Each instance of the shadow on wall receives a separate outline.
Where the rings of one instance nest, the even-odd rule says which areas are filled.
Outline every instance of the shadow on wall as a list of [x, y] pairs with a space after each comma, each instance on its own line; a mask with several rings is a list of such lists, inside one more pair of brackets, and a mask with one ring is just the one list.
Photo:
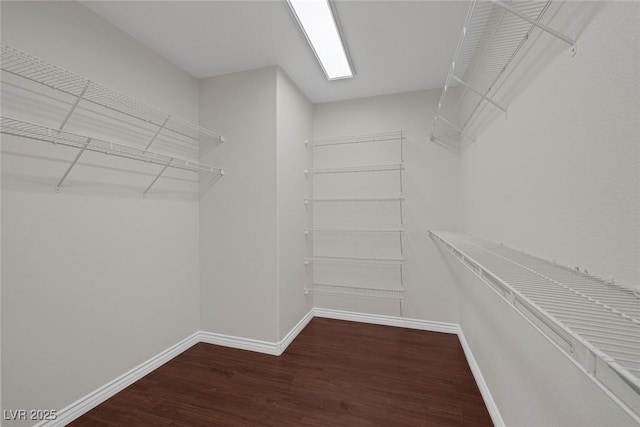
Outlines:
[[[509, 105], [533, 82], [542, 71], [562, 55], [571, 55], [570, 47], [564, 42], [539, 29], [535, 29], [530, 39], [525, 42], [523, 46], [507, 69], [494, 86], [492, 92], [494, 100], [508, 109]], [[544, 16], [542, 20], [545, 24], [577, 41], [577, 55], [580, 55], [580, 36], [602, 7], [602, 2], [554, 2]], [[469, 122], [466, 133], [470, 138], [463, 138], [460, 144], [461, 151], [467, 147], [494, 121], [504, 115], [501, 111], [486, 102], [482, 102], [473, 118]]]

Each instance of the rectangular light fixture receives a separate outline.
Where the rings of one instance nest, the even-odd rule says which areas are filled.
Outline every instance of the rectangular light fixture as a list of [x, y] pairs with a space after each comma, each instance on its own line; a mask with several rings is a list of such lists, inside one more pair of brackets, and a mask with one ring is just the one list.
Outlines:
[[353, 77], [353, 73], [330, 5], [328, 0], [287, 0], [290, 7], [328, 79], [333, 80]]

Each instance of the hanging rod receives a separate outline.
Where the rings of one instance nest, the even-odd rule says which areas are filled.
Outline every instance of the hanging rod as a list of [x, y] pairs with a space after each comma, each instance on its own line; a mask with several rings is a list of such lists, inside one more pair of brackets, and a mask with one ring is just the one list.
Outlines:
[[0, 133], [43, 142], [75, 148], [79, 150], [74, 159], [56, 186], [58, 190], [83, 153], [87, 151], [95, 152], [163, 166], [162, 171], [144, 192], [145, 196], [166, 169], [170, 168], [200, 173], [216, 173], [224, 176], [224, 170], [192, 161], [167, 156], [131, 146], [120, 144], [48, 127], [3, 116], [0, 120]]
[[401, 163], [397, 164], [371, 165], [362, 166], [346, 167], [329, 168], [325, 168], [305, 169], [304, 172], [306, 174], [323, 174], [346, 173], [374, 172], [403, 170], [405, 166]]
[[395, 141], [401, 142], [405, 137], [405, 133], [402, 129], [398, 131], [384, 132], [371, 134], [337, 137], [330, 137], [310, 139], [304, 141], [305, 144], [315, 147], [324, 146], [350, 144]]
[[631, 290], [501, 245], [455, 232], [430, 231], [429, 235], [434, 242], [452, 254], [508, 303], [551, 343], [570, 359], [634, 419], [640, 423], [640, 297]]
[[0, 69], [6, 72], [59, 91], [68, 95], [75, 97], [74, 103], [59, 128], [63, 129], [78, 105], [82, 101], [86, 101], [153, 125], [157, 126], [156, 131], [147, 145], [147, 150], [162, 131], [166, 130], [202, 144], [215, 144], [223, 142], [224, 138], [220, 134], [174, 116], [168, 113], [92, 81], [20, 50], [5, 43], [0, 43], [1, 56], [0, 61]]

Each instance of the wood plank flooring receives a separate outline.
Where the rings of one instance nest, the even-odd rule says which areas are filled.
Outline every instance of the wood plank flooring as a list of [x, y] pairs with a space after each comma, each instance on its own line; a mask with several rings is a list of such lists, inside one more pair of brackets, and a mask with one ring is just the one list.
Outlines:
[[199, 343], [73, 422], [72, 426], [381, 426], [488, 426], [492, 424], [457, 337], [453, 335], [326, 319], [314, 318], [280, 357]]

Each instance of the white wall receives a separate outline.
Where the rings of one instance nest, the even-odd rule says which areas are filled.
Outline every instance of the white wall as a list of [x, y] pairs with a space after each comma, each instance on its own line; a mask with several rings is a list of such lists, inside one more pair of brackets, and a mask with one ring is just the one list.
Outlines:
[[[140, 195], [159, 168], [87, 153], [70, 175], [59, 195], [53, 188], [75, 154], [72, 150], [32, 141], [2, 136], [2, 403], [4, 409], [60, 409], [198, 330], [198, 178], [170, 173], [170, 179], [161, 180], [145, 200]], [[198, 121], [198, 84], [192, 77], [119, 31], [77, 2], [2, 2], [2, 41], [192, 121]], [[9, 79], [11, 84], [3, 84], [2, 113], [58, 127], [72, 100], [34, 86], [21, 87], [24, 82]], [[142, 129], [123, 123], [127, 131], [119, 131], [100, 109], [83, 105], [65, 128], [105, 137], [110, 133], [113, 141], [138, 144]], [[158, 150], [169, 149], [164, 142], [158, 143]]]
[[201, 304], [201, 328], [206, 331], [273, 342], [277, 341], [277, 306], [278, 296], [276, 164], [276, 66], [256, 70], [203, 79], [200, 84], [200, 122], [202, 126], [216, 128], [225, 135], [226, 142], [204, 157], [203, 161], [217, 162], [225, 167], [226, 175], [203, 196], [200, 204]]
[[[465, 144], [461, 154], [462, 227], [464, 231], [570, 266], [578, 266], [602, 277], [614, 276], [620, 282], [636, 286], [640, 280], [640, 154], [638, 142], [640, 138], [640, 42], [637, 31], [628, 31], [640, 25], [640, 4], [633, 2], [603, 2], [598, 4], [570, 2], [557, 11], [551, 24], [562, 28], [562, 23], [583, 19], [582, 13], [588, 13], [590, 18], [579, 38], [577, 55], [571, 58], [565, 46], [544, 36], [539, 40], [554, 53], [544, 59], [545, 66], [524, 61], [519, 66], [528, 74], [518, 89], [506, 87], [507, 92], [516, 94], [510, 102], [508, 118], [500, 117], [482, 127], [474, 144]], [[476, 278], [451, 261], [459, 280], [461, 326], [507, 425], [632, 425], [631, 419], [591, 382]]]
[[304, 292], [307, 276], [303, 262], [306, 244], [303, 232], [305, 225], [305, 206], [303, 202], [306, 195], [306, 184], [303, 172], [307, 159], [307, 149], [303, 141], [311, 136], [312, 128], [313, 106], [303, 93], [296, 87], [282, 70], [278, 69], [277, 77], [277, 214], [278, 240], [277, 244], [278, 262], [278, 292], [279, 340], [283, 339], [296, 324], [312, 307], [312, 295], [305, 296]]
[[[406, 130], [406, 140], [404, 144], [405, 170], [403, 174], [405, 235], [404, 242], [404, 254], [407, 260], [404, 272], [404, 283], [407, 294], [402, 313], [408, 317], [458, 323], [457, 294], [450, 277], [445, 268], [442, 259], [428, 238], [427, 229], [456, 229], [459, 221], [458, 198], [458, 159], [456, 154], [426, 140], [427, 133], [430, 128], [440, 91], [423, 91], [314, 105], [313, 138], [354, 135], [399, 130]], [[397, 301], [381, 301], [361, 298], [315, 295], [314, 300], [315, 306], [392, 315], [400, 315]], [[357, 151], [353, 150], [351, 158], [338, 159], [343, 165], [358, 164]]]
[[[637, 286], [640, 282], [640, 120], [640, 35], [627, 29], [640, 25], [640, 5], [636, 2], [603, 2], [579, 38], [577, 56], [571, 57], [562, 42], [540, 37], [540, 42], [554, 49], [555, 56], [520, 90], [519, 96], [510, 102], [508, 118], [499, 117], [484, 129], [475, 143], [467, 146], [461, 156], [462, 224], [465, 231], [570, 266], [578, 266], [604, 278], [615, 277], [618, 282]], [[579, 11], [592, 11], [589, 4], [581, 6], [579, 2], [571, 4], [571, 19], [580, 19]], [[550, 23], [557, 25], [569, 19], [561, 8]], [[518, 68], [525, 69], [536, 65], [523, 62]]]

